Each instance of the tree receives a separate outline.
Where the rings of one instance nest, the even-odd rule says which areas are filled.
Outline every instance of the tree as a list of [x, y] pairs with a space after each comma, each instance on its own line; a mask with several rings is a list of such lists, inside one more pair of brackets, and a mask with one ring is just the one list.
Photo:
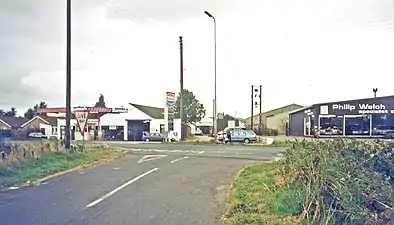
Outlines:
[[24, 117], [30, 119], [34, 118], [36, 115], [36, 111], [34, 109], [30, 108], [24, 113]]
[[94, 107], [97, 108], [106, 108], [105, 100], [104, 99], [104, 95], [102, 94], [100, 94], [98, 102], [95, 103]]
[[[198, 101], [193, 93], [194, 92], [189, 91], [185, 88], [182, 93], [183, 102], [182, 107], [183, 111], [182, 120], [186, 125], [194, 124], [197, 122], [201, 121], [202, 118], [205, 117], [206, 111], [203, 105], [203, 104]], [[181, 93], [179, 93], [176, 100], [175, 105], [176, 109], [175, 118], [180, 118], [179, 114], [180, 110], [180, 97]]]
[[40, 103], [35, 105], [33, 108], [34, 112], [37, 114], [38, 109], [43, 108], [47, 108], [47, 103], [43, 101], [40, 101]]
[[33, 108], [30, 108], [25, 112], [24, 117], [30, 119], [34, 118], [38, 113], [38, 109], [43, 108], [47, 108], [47, 103], [43, 101], [40, 101], [40, 103], [33, 106]]
[[0, 118], [4, 116], [5, 115], [5, 111], [1, 109], [0, 110]]
[[15, 117], [17, 113], [17, 111], [15, 107], [11, 107], [11, 109], [7, 111], [4, 115], [5, 116], [11, 117]]

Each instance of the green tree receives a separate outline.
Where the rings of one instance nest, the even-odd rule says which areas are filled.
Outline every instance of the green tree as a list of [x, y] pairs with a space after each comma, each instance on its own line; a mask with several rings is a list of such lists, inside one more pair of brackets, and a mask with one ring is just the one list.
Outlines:
[[30, 108], [24, 113], [24, 117], [30, 119], [34, 118], [36, 115], [36, 111], [34, 109]]
[[47, 103], [43, 101], [40, 101], [40, 103], [33, 106], [33, 108], [29, 108], [24, 114], [24, 117], [30, 119], [34, 118], [38, 113], [37, 114], [38, 109], [43, 108], [47, 108]]
[[206, 112], [206, 111], [202, 103], [199, 102], [194, 94], [186, 89], [184, 89], [182, 93], [179, 93], [176, 100], [175, 105], [176, 108], [174, 117], [176, 118], [180, 118], [179, 114], [180, 110], [180, 97], [182, 94], [183, 102], [182, 107], [183, 111], [182, 120], [186, 125], [194, 124], [197, 122], [201, 121], [201, 119], [205, 116]]
[[6, 112], [5, 115], [6, 116], [11, 117], [15, 117], [17, 113], [17, 111], [15, 107], [11, 107], [11, 109]]
[[47, 103], [43, 101], [40, 101], [40, 103], [35, 105], [33, 108], [34, 112], [37, 113], [37, 110], [41, 108], [47, 108]]
[[102, 94], [100, 94], [98, 102], [95, 103], [94, 107], [97, 108], [106, 108], [105, 100], [104, 99], [104, 95]]

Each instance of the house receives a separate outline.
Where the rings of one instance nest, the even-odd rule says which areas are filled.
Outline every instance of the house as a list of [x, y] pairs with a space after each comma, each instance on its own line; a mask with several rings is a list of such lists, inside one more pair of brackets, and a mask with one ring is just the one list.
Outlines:
[[37, 115], [23, 124], [21, 125], [21, 129], [34, 130], [38, 131], [38, 130], [42, 133], [48, 136], [50, 136], [57, 135], [57, 130], [58, 132], [57, 125], [57, 119], [56, 117], [52, 117], [45, 115]]
[[[279, 134], [285, 134], [286, 128], [286, 124], [288, 120], [289, 116], [289, 112], [305, 107], [297, 104], [291, 104], [285, 106], [261, 113], [261, 117], [262, 125], [267, 128], [270, 129], [277, 130]], [[260, 119], [260, 115], [258, 114], [253, 116], [253, 129], [258, 130], [260, 122], [259, 119]], [[251, 126], [251, 117], [250, 117], [246, 119], [246, 126], [249, 127]]]
[[27, 118], [19, 117], [12, 117], [4, 116], [0, 118], [0, 129], [5, 130], [11, 130], [15, 131], [21, 128], [22, 125], [28, 121], [28, 119]]

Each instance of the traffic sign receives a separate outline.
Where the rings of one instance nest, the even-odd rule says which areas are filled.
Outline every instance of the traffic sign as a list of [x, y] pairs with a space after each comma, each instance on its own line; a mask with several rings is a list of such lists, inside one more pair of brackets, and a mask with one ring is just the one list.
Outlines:
[[81, 135], [84, 137], [84, 133], [86, 128], [89, 116], [89, 111], [74, 111], [75, 118], [76, 118]]

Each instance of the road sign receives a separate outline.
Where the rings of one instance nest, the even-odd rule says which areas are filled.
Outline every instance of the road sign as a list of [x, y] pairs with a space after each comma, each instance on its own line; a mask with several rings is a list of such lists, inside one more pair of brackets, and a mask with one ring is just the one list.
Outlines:
[[86, 128], [88, 120], [89, 115], [89, 111], [74, 111], [74, 114], [78, 124], [81, 135], [84, 137], [84, 132]]

